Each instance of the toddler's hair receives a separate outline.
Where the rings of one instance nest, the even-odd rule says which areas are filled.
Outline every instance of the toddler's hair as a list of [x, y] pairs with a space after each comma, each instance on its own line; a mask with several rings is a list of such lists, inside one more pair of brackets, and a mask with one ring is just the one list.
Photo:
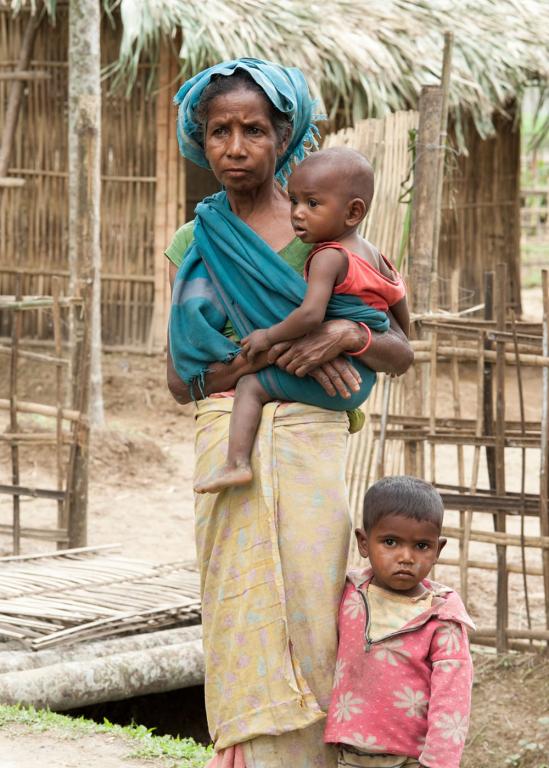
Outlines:
[[390, 515], [396, 515], [414, 519], [418, 521], [431, 521], [441, 530], [444, 511], [442, 499], [439, 493], [432, 484], [415, 477], [404, 475], [383, 478], [370, 487], [364, 497], [363, 512], [363, 527], [366, 532], [377, 524], [382, 517]]
[[345, 194], [349, 200], [356, 197], [362, 198], [368, 211], [370, 207], [374, 192], [374, 172], [372, 166], [366, 157], [356, 150], [349, 147], [333, 147], [310, 153], [299, 165], [299, 169], [319, 167], [325, 172], [325, 178], [329, 179], [331, 186], [337, 188], [341, 184]]

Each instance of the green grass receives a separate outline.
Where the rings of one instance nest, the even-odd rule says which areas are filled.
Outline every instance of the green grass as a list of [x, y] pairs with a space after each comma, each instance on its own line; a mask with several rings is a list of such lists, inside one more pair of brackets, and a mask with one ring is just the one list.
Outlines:
[[132, 751], [130, 757], [147, 759], [156, 758], [164, 758], [171, 759], [173, 768], [202, 768], [206, 762], [214, 753], [211, 747], [206, 748], [189, 738], [176, 738], [169, 736], [155, 736], [152, 730], [140, 725], [122, 726], [113, 724], [106, 720], [101, 724], [82, 718], [72, 718], [46, 710], [36, 710], [32, 707], [8, 706], [0, 705], [0, 727], [10, 724], [21, 724], [36, 732], [55, 730], [62, 731], [64, 736], [77, 738], [84, 734], [107, 733], [132, 741]]

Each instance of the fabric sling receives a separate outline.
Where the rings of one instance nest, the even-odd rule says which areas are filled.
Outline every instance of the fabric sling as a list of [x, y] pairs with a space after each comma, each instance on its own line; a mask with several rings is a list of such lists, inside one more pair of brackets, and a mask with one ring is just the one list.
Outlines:
[[[170, 348], [175, 371], [189, 387], [194, 398], [204, 395], [204, 379], [213, 361], [230, 362], [240, 351], [239, 346], [222, 334], [227, 316], [241, 338], [257, 328], [266, 328], [281, 321], [302, 302], [306, 291], [306, 282], [246, 224], [231, 211], [224, 191], [206, 199], [197, 206], [193, 241], [175, 277], [169, 327]], [[262, 385], [272, 399], [301, 402], [334, 410], [345, 410], [356, 407], [367, 398], [375, 382], [375, 373], [354, 359], [352, 363], [360, 373], [362, 380], [360, 391], [345, 399], [338, 395], [330, 397], [312, 377], [297, 378], [271, 365], [258, 373]], [[332, 295], [327, 310], [326, 319], [342, 318], [365, 323], [374, 331], [387, 331], [389, 324], [386, 314], [366, 305], [358, 298], [347, 295]]]

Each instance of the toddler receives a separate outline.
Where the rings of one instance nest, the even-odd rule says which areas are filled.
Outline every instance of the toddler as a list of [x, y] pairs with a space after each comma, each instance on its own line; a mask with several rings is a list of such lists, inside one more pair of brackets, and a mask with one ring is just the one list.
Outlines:
[[474, 628], [457, 593], [426, 578], [447, 541], [440, 536], [443, 517], [442, 499], [433, 486], [413, 476], [386, 477], [374, 484], [364, 496], [363, 528], [356, 530], [359, 553], [370, 560], [370, 569], [349, 572], [339, 612], [339, 648], [324, 740], [339, 746], [338, 768], [392, 768], [426, 766], [434, 768], [458, 768], [468, 728], [472, 679], [472, 663], [469, 651], [466, 627]]
[[[403, 280], [393, 266], [376, 248], [360, 236], [357, 229], [369, 210], [374, 190], [373, 168], [363, 155], [348, 148], [333, 148], [311, 154], [293, 172], [289, 180], [288, 191], [291, 204], [291, 219], [296, 235], [305, 243], [317, 244], [310, 253], [304, 268], [307, 291], [302, 304], [277, 325], [255, 331], [241, 341], [242, 352], [252, 363], [258, 354], [279, 342], [296, 339], [316, 329], [324, 320], [328, 303], [332, 294], [352, 294], [362, 299], [366, 304], [385, 312], [390, 308], [395, 319], [407, 336], [409, 328], [409, 317]], [[270, 398], [255, 375], [242, 376], [237, 385], [230, 426], [227, 462], [204, 481], [200, 481], [194, 486], [197, 493], [218, 492], [226, 487], [248, 484], [252, 479], [250, 457], [263, 406]], [[363, 354], [368, 345], [354, 354]]]

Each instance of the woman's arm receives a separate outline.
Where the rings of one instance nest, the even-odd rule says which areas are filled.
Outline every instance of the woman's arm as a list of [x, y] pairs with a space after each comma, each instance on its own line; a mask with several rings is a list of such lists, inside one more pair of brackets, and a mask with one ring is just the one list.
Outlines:
[[[242, 355], [238, 355], [228, 364], [216, 362], [211, 365], [211, 370], [205, 377], [205, 384], [204, 388], [206, 396], [218, 392], [223, 392], [233, 389], [241, 376], [259, 371], [268, 365], [267, 354], [263, 353], [257, 356], [253, 365], [247, 361]], [[167, 380], [168, 388], [175, 400], [181, 404], [189, 403], [193, 399], [188, 387], [180, 378], [175, 370], [171, 356], [168, 342], [167, 361]], [[200, 393], [195, 392], [195, 398], [200, 399]]]
[[[256, 373], [271, 363], [268, 353], [264, 352], [257, 355], [252, 364], [240, 354], [227, 364], [217, 362], [212, 364], [210, 372], [205, 376], [205, 395], [232, 390], [241, 376], [252, 373]], [[344, 360], [334, 362], [316, 366], [317, 370], [311, 373], [330, 396], [338, 393], [343, 397], [347, 397], [351, 391], [356, 391], [359, 386], [359, 380], [358, 373]], [[192, 397], [188, 387], [180, 378], [174, 368], [168, 340], [167, 353], [167, 380], [168, 388], [175, 400], [182, 405], [192, 401]], [[177, 268], [174, 264], [170, 263], [169, 270], [170, 283], [172, 287]], [[194, 393], [195, 397], [201, 393]]]
[[[302, 377], [327, 363], [337, 363], [340, 372], [350, 367], [346, 361], [340, 359], [343, 354], [360, 350], [367, 342], [367, 332], [356, 323], [346, 320], [332, 320], [324, 323], [318, 331], [294, 342], [276, 345], [269, 351], [269, 361], [290, 372]], [[414, 355], [406, 337], [389, 311], [390, 329], [384, 333], [372, 332], [372, 341], [366, 352], [357, 359], [375, 371], [401, 376], [412, 364]]]

